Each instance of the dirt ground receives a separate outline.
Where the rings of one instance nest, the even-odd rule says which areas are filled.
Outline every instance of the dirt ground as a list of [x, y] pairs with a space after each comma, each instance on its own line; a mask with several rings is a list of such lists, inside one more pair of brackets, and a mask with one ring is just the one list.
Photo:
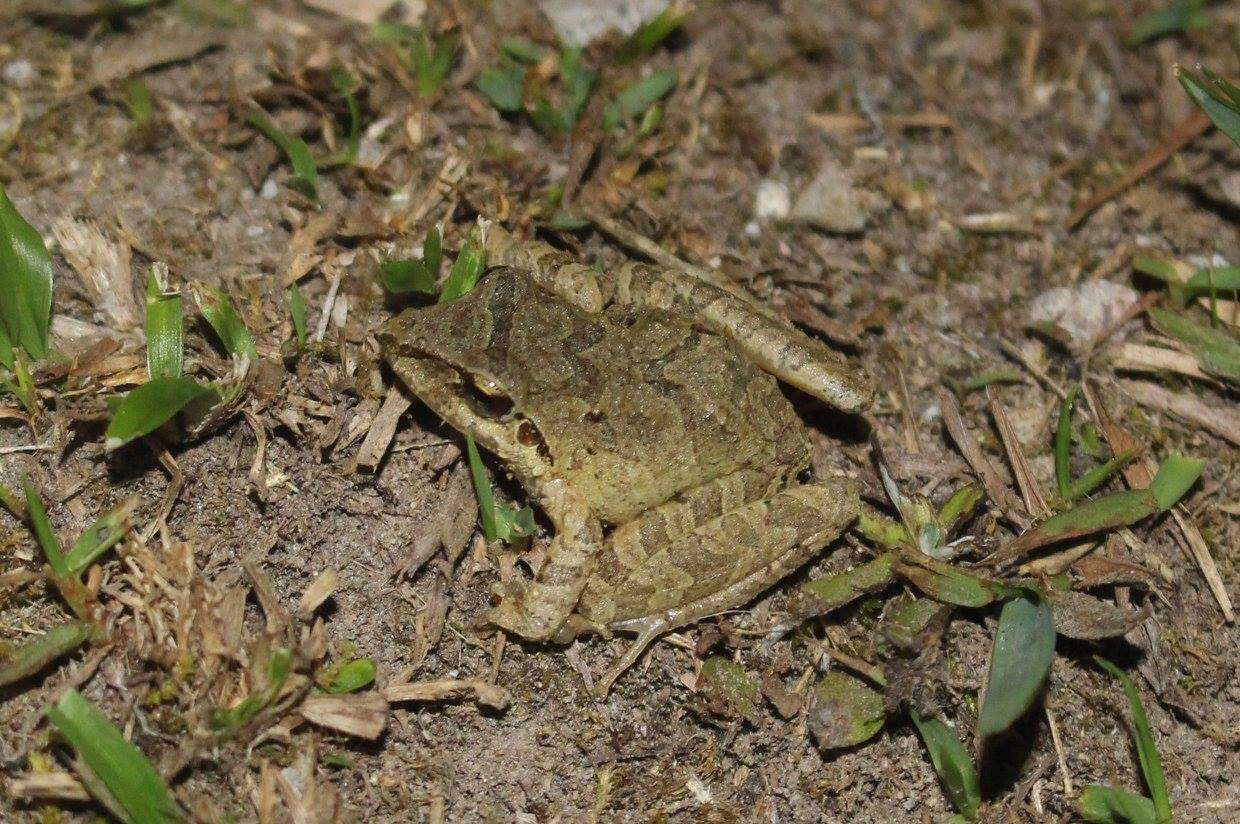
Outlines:
[[[601, 703], [586, 688], [628, 641], [584, 639], [562, 648], [502, 640], [476, 624], [500, 575], [520, 574], [475, 534], [476, 506], [459, 436], [415, 400], [386, 441], [381, 409], [394, 377], [380, 363], [372, 332], [399, 307], [376, 282], [379, 261], [411, 255], [430, 226], [442, 221], [450, 258], [479, 214], [608, 266], [636, 253], [595, 230], [550, 231], [554, 187], [567, 187], [572, 207], [606, 215], [688, 262], [717, 269], [856, 361], [881, 387], [870, 413], [851, 417], [790, 392], [815, 441], [815, 471], [847, 474], [889, 512], [874, 465], [877, 446], [900, 487], [939, 502], [973, 474], [944, 430], [941, 393], [996, 369], [1010, 374], [990, 387], [1041, 487], [1054, 489], [1051, 447], [1061, 391], [1080, 379], [1156, 461], [1173, 451], [1209, 460], [1182, 516], [1207, 544], [1227, 593], [1238, 596], [1236, 391], [1219, 381], [1116, 367], [1117, 351], [1152, 331], [1129, 307], [1162, 286], [1133, 275], [1133, 253], [1164, 252], [1193, 266], [1234, 264], [1240, 245], [1240, 151], [1213, 130], [1070, 229], [1069, 215], [1195, 113], [1171, 66], [1202, 64], [1236, 77], [1240, 15], [1233, 4], [1210, 4], [1211, 27], [1130, 47], [1124, 33], [1154, 2], [882, 0], [700, 3], [668, 40], [634, 61], [616, 62], [617, 36], [590, 44], [584, 60], [602, 71], [598, 100], [651, 72], [674, 68], [679, 79], [649, 135], [603, 135], [594, 103], [571, 136], [549, 136], [525, 114], [500, 115], [473, 84], [510, 36], [553, 47], [555, 34], [534, 3], [454, 1], [429, 10], [436, 31], [459, 33], [461, 54], [437, 95], [420, 96], [396, 49], [346, 18], [292, 2], [254, 3], [240, 25], [213, 24], [199, 1], [106, 18], [0, 14], [0, 184], [53, 251], [56, 346], [81, 362], [41, 387], [41, 411], [31, 418], [9, 396], [0, 423], [0, 484], [33, 479], [64, 542], [117, 502], [136, 495], [135, 534], [91, 574], [109, 642], [84, 649], [0, 693], [0, 743], [7, 780], [70, 767], [41, 715], [68, 684], [78, 688], [174, 779], [175, 795], [202, 821], [252, 821], [943, 821], [951, 810], [915, 730], [899, 710], [870, 742], [841, 750], [819, 750], [804, 720], [764, 700], [749, 720], [722, 712], [696, 686], [703, 658], [718, 653], [793, 692], [836, 663], [828, 648], [880, 668], [891, 661], [876, 632], [877, 597], [783, 632], [789, 596], [803, 580], [865, 561], [874, 551], [852, 535], [753, 603], [659, 641]], [[1100, 651], [1134, 676], [1149, 714], [1180, 821], [1235, 821], [1240, 815], [1240, 642], [1171, 517], [1138, 523], [1123, 553], [1155, 583], [1091, 590], [1150, 612], [1123, 640], [1061, 640], [1043, 703], [985, 755], [983, 821], [1072, 821], [1079, 789], [1095, 782], [1142, 791], [1123, 692], [1089, 658]], [[140, 308], [148, 267], [167, 263], [174, 285], [215, 284], [235, 300], [261, 355], [239, 408], [219, 428], [190, 443], [142, 441], [105, 455], [106, 397], [146, 380], [140, 316], [114, 303]], [[927, 699], [971, 744], [998, 611], [960, 609], [924, 664]], [[328, 72], [341, 64], [358, 76], [363, 135], [357, 162], [320, 173], [318, 205], [293, 190], [281, 151], [243, 122], [247, 97], [323, 156], [348, 122]], [[358, 695], [387, 725], [375, 742], [304, 722], [296, 708], [316, 671], [357, 657], [375, 660], [378, 686]], [[233, 737], [206, 737], [207, 713], [255, 691], [270, 646], [301, 651], [287, 692]], [[30, 582], [0, 589], [0, 638], [14, 646], [65, 619], [54, 589]], [[10, 821], [94, 821], [102, 808], [2, 794], [0, 818]], [[1013, 479], [982, 390], [958, 393], [964, 418], [1007, 483]], [[187, 372], [205, 379], [230, 367], [186, 298]], [[0, 515], [0, 576], [38, 568], [38, 549], [19, 521]], [[389, 685], [452, 680], [476, 683], [437, 701], [374, 702]], [[984, 508], [968, 525], [979, 558], [1014, 533]], [[140, 77], [154, 101], [151, 125], [139, 128], [123, 102], [130, 77]], [[295, 350], [286, 288], [297, 282], [314, 345]], [[304, 592], [327, 572], [337, 577], [326, 602], [300, 611]], [[522, 503], [522, 491], [490, 463], [502, 497]], [[1188, 415], [1168, 413], [1155, 389], [1191, 403]], [[802, 193], [817, 176], [831, 196], [824, 207]], [[95, 295], [77, 271], [115, 273]]]

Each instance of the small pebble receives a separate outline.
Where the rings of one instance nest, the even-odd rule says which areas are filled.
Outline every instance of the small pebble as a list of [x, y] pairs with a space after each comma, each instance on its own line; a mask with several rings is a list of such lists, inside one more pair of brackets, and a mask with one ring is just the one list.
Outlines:
[[246, 228], [245, 233], [248, 238], [258, 238], [265, 234], [265, 228], [260, 225], [253, 225]]
[[756, 191], [754, 214], [757, 220], [781, 220], [787, 217], [791, 208], [790, 194], [786, 185], [780, 182], [764, 178], [759, 184]]
[[260, 196], [271, 201], [277, 197], [279, 189], [274, 179], [268, 178], [264, 183], [260, 191]]
[[30, 61], [25, 59], [18, 59], [6, 63], [0, 73], [8, 85], [18, 88], [26, 88], [35, 79], [36, 73], [34, 68]]

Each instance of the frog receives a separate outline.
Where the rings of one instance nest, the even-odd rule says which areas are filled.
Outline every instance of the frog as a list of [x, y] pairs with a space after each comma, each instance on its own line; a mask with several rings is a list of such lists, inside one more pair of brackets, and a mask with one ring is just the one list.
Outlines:
[[487, 270], [471, 291], [451, 301], [406, 309], [380, 328], [376, 336], [384, 359], [401, 385], [440, 417], [498, 459], [547, 518], [552, 536], [534, 576], [497, 585], [496, 599], [484, 622], [533, 642], [565, 642], [585, 632], [634, 634], [637, 638], [593, 687], [603, 696], [654, 640], [666, 633], [744, 605], [808, 562], [852, 523], [860, 506], [854, 482], [836, 476], [803, 480], [811, 465], [810, 433], [779, 385], [781, 380], [845, 412], [862, 412], [875, 391], [864, 372], [732, 283], [692, 270], [628, 261], [607, 273], [539, 240], [519, 240], [496, 224], [481, 224]]

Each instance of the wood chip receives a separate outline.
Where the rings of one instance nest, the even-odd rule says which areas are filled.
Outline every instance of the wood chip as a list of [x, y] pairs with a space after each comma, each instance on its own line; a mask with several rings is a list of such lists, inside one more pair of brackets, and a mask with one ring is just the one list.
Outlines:
[[290, 617], [288, 613], [281, 605], [267, 574], [252, 560], [242, 561], [242, 567], [251, 581], [255, 594], [266, 617], [267, 632], [277, 632], [288, 625]]
[[298, 605], [298, 613], [300, 617], [307, 618], [315, 612], [339, 587], [339, 574], [333, 569], [326, 569], [318, 575], [308, 588], [303, 592]]
[[505, 710], [510, 703], [511, 697], [507, 690], [483, 680], [442, 679], [441, 680], [417, 682], [389, 685], [383, 692], [385, 698], [391, 703], [410, 701], [426, 702], [447, 700], [473, 694], [474, 700], [483, 705], [498, 710]]
[[1111, 367], [1119, 371], [1144, 372], [1167, 372], [1179, 374], [1205, 381], [1214, 380], [1201, 370], [1195, 357], [1189, 354], [1172, 349], [1133, 343], [1125, 343], [1110, 356]]
[[213, 26], [176, 22], [167, 24], [141, 28], [128, 35], [109, 38], [93, 57], [87, 79], [77, 92], [83, 93], [165, 64], [187, 60], [206, 50], [225, 43], [225, 31]]
[[387, 722], [390, 707], [384, 697], [374, 692], [363, 692], [350, 694], [311, 694], [306, 697], [299, 708], [299, 713], [310, 723], [356, 737], [374, 741], [381, 735]]
[[411, 406], [411, 401], [405, 394], [395, 387], [391, 387], [387, 391], [381, 407], [371, 422], [369, 429], [356, 457], [356, 465], [359, 470], [372, 471], [381, 463], [395, 434], [400, 417]]
[[31, 773], [12, 780], [8, 784], [8, 792], [11, 797], [30, 800], [71, 801], [84, 802], [92, 800], [90, 794], [74, 775], [64, 772], [51, 772], [49, 773]]
[[960, 452], [981, 481], [992, 504], [1011, 521], [1023, 530], [1028, 528], [1032, 523], [1020, 504], [987, 456], [982, 451], [972, 431], [963, 420], [960, 409], [953, 395], [945, 389], [939, 389], [938, 398], [944, 423]]
[[78, 275], [94, 307], [108, 319], [110, 326], [120, 329], [134, 329], [142, 323], [143, 315], [139, 310], [134, 294], [131, 265], [132, 251], [126, 242], [109, 238], [93, 221], [62, 219], [53, 224], [52, 231], [65, 258]]
[[1240, 413], [1234, 405], [1224, 405], [1210, 404], [1193, 394], [1173, 392], [1157, 384], [1120, 379], [1117, 383], [1120, 390], [1143, 406], [1181, 418], [1217, 435], [1235, 445], [1240, 446]]
[[281, 272], [281, 286], [285, 288], [295, 283], [307, 274], [323, 260], [318, 250], [319, 244], [335, 230], [340, 216], [331, 210], [312, 215], [301, 228], [295, 231], [277, 269]]

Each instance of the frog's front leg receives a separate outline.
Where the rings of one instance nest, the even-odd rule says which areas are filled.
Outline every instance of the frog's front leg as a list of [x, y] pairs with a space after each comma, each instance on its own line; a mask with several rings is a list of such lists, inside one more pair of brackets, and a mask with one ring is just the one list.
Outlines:
[[532, 581], [500, 586], [500, 603], [487, 614], [488, 622], [529, 640], [548, 640], [558, 632], [575, 608], [601, 551], [603, 542], [601, 525], [579, 494], [564, 479], [550, 479], [538, 488], [539, 504], [553, 525], [554, 535], [543, 564]]

